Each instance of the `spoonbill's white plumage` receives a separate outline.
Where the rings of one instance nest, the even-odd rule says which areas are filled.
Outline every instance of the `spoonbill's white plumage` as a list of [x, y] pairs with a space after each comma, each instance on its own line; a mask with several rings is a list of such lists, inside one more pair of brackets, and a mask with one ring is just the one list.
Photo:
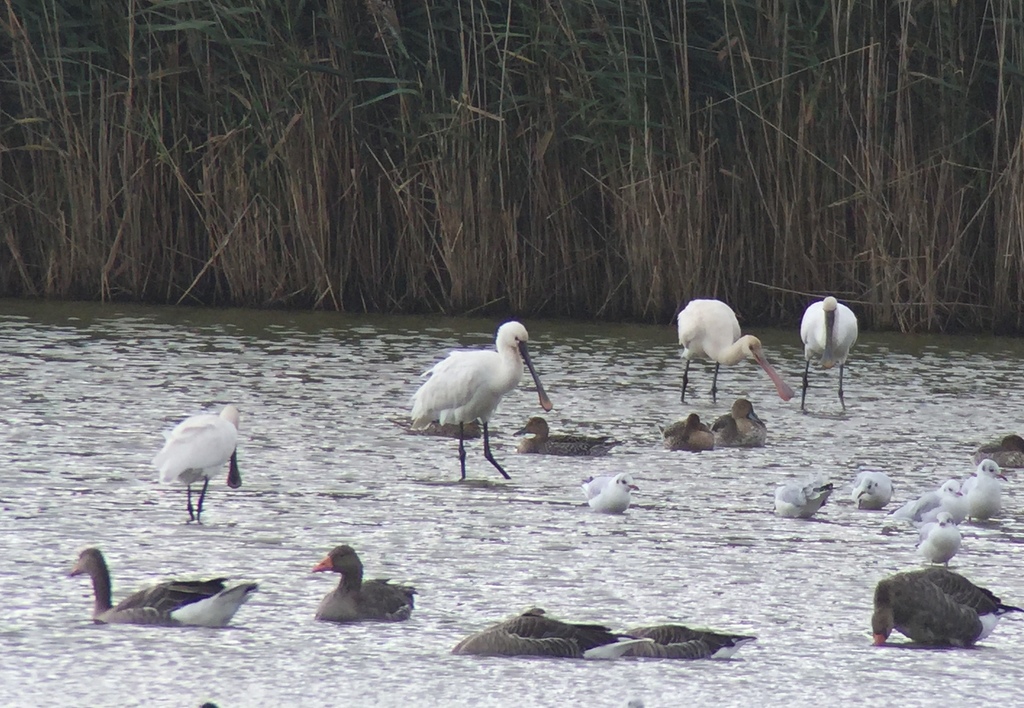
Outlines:
[[717, 377], [720, 365], [732, 366], [745, 359], [750, 359], [760, 365], [775, 384], [779, 396], [784, 400], [789, 401], [794, 394], [790, 386], [784, 382], [764, 356], [760, 340], [751, 335], [741, 336], [740, 326], [733, 310], [722, 301], [711, 299], [699, 299], [690, 301], [677, 317], [679, 344], [683, 346], [683, 356], [686, 360], [681, 397], [681, 401], [685, 402], [689, 366], [693, 357], [715, 361], [715, 369], [711, 391], [712, 397], [716, 401], [717, 387]]
[[945, 511], [951, 514], [955, 523], [961, 523], [966, 517], [967, 509], [966, 502], [961, 493], [959, 480], [951, 479], [943, 483], [938, 489], [926, 492], [916, 499], [911, 500], [889, 514], [892, 518], [905, 520], [916, 524], [927, 523], [935, 521], [939, 513]]
[[[461, 430], [466, 423], [478, 420], [482, 423], [485, 457], [506, 479], [510, 477], [492, 455], [489, 442], [488, 423], [504, 395], [513, 390], [522, 379], [524, 362], [529, 369], [537, 388], [540, 404], [545, 411], [550, 411], [552, 407], [527, 351], [528, 334], [526, 328], [517, 321], [505, 322], [498, 330], [494, 350], [456, 350], [433, 366], [427, 373], [429, 379], [413, 394], [412, 429], [423, 429], [435, 421], [445, 424], [458, 424]], [[462, 480], [466, 477], [464, 438], [460, 433], [459, 452]]]
[[629, 473], [620, 473], [613, 476], [598, 476], [585, 479], [581, 486], [591, 508], [595, 511], [603, 513], [617, 514], [625, 512], [631, 502], [631, 492], [639, 489]]
[[967, 517], [976, 520], [986, 520], [998, 515], [1001, 510], [1001, 480], [1007, 480], [998, 465], [992, 459], [984, 459], [978, 466], [973, 476], [964, 481], [961, 490], [967, 506]]
[[893, 487], [890, 478], [885, 473], [878, 471], [861, 471], [853, 482], [852, 498], [859, 509], [879, 510], [885, 507], [892, 499]]
[[775, 510], [778, 515], [791, 518], [811, 518], [826, 502], [833, 490], [833, 485], [829, 483], [824, 483], [819, 480], [791, 481], [778, 487], [775, 494]]
[[932, 563], [948, 565], [948, 561], [960, 550], [962, 539], [960, 531], [949, 513], [944, 511], [938, 513], [935, 521], [923, 524], [920, 528], [919, 535], [918, 550], [921, 556]]
[[[219, 415], [207, 414], [195, 415], [186, 419], [165, 435], [166, 443], [153, 459], [151, 464], [160, 471], [160, 481], [164, 483], [184, 483], [188, 486], [187, 507], [191, 519], [200, 520], [205, 495], [210, 478], [221, 469], [225, 463], [229, 463], [227, 483], [232, 489], [240, 487], [242, 482], [238, 467], [236, 450], [239, 413], [235, 405], [226, 405]], [[194, 513], [191, 498], [191, 485], [203, 479], [203, 487]]]
[[844, 393], [842, 381], [845, 362], [858, 334], [858, 324], [856, 316], [849, 307], [840, 303], [831, 295], [821, 301], [815, 302], [808, 306], [803, 316], [800, 330], [801, 338], [804, 344], [806, 363], [802, 383], [801, 408], [803, 411], [808, 384], [809, 367], [812, 360], [818, 360], [823, 368], [829, 369], [838, 364], [839, 374], [838, 395], [842, 406], [845, 411]]

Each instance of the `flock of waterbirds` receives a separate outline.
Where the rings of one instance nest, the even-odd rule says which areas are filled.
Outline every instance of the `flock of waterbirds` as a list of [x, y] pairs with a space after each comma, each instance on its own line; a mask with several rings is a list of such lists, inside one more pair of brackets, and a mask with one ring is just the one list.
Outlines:
[[[882, 579], [875, 589], [872, 631], [875, 643], [885, 643], [894, 628], [921, 644], [969, 646], [989, 635], [1002, 613], [1020, 610], [944, 567], [961, 546], [960, 522], [992, 518], [1001, 512], [1002, 467], [1024, 467], [1024, 439], [1010, 435], [975, 452], [976, 472], [965, 481], [952, 480], [891, 512], [887, 519], [919, 526], [919, 551], [925, 560], [936, 565]], [[466, 440], [482, 436], [484, 456], [505, 479], [511, 478], [492, 454], [488, 424], [504, 395], [516, 388], [528, 367], [544, 412], [553, 408], [527, 350], [528, 332], [520, 322], [510, 321], [498, 328], [494, 350], [455, 350], [423, 374], [428, 378], [413, 395], [410, 431], [457, 438], [461, 480], [466, 478]], [[687, 659], [730, 657], [753, 637], [670, 624], [614, 630], [604, 625], [566, 622], [550, 617], [543, 609], [534, 608], [466, 637], [453, 648], [455, 654], [597, 658], [637, 657]], [[95, 599], [93, 619], [98, 623], [225, 626], [257, 589], [255, 582], [228, 586], [225, 578], [197, 581], [169, 581], [144, 589], [113, 605], [109, 569], [99, 548], [83, 550], [70, 575], [88, 574], [92, 580]], [[166, 443], [152, 460], [162, 482], [186, 484], [189, 520], [199, 523], [210, 479], [229, 464], [227, 483], [233, 489], [242, 485], [236, 454], [240, 411], [230, 404], [219, 413], [190, 416], [166, 434]], [[692, 300], [677, 316], [679, 340], [685, 362], [681, 400], [685, 404], [691, 360], [704, 359], [715, 363], [710, 395], [716, 401], [718, 369], [748, 360], [760, 365], [786, 402], [796, 395], [766, 359], [759, 339], [742, 333], [733, 310], [719, 300]], [[362, 561], [352, 547], [340, 544], [311, 570], [340, 574], [338, 586], [322, 600], [314, 616], [319, 620], [338, 622], [407, 620], [414, 609], [415, 588], [377, 579], [364, 581]], [[831, 296], [808, 306], [800, 326], [806, 361], [800, 401], [804, 410], [811, 362], [828, 369], [839, 365], [838, 401], [845, 411], [842, 374], [849, 353], [858, 336], [855, 313]], [[666, 449], [699, 452], [720, 447], [757, 447], [767, 445], [767, 426], [756, 414], [750, 400], [740, 398], [709, 427], [694, 413], [662, 429]], [[524, 435], [517, 452], [583, 457], [608, 454], [617, 443], [609, 437], [552, 434], [545, 419], [533, 416], [516, 435]], [[775, 490], [775, 512], [782, 517], [810, 518], [826, 503], [835, 486], [817, 478], [791, 481]], [[580, 486], [592, 510], [616, 515], [626, 512], [637, 483], [629, 473], [586, 478]], [[893, 498], [893, 483], [883, 471], [863, 471], [852, 483], [852, 498], [859, 509], [883, 510]], [[203, 483], [195, 507], [192, 502], [192, 484]]]

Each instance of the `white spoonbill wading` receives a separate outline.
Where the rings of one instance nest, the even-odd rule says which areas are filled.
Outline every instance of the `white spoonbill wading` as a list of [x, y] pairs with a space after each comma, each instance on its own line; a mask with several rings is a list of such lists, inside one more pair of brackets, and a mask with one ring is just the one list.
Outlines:
[[[219, 415], [207, 414], [192, 416], [181, 422], [170, 433], [165, 433], [166, 441], [161, 451], [153, 458], [152, 463], [160, 472], [160, 480], [164, 483], [178, 482], [188, 485], [187, 507], [190, 519], [199, 522], [210, 477], [222, 468], [225, 462], [230, 462], [227, 483], [233, 489], [240, 487], [242, 483], [237, 463], [236, 447], [239, 413], [235, 405], [227, 405]], [[191, 485], [202, 479], [204, 483], [194, 512], [191, 498]]]
[[429, 379], [413, 395], [412, 429], [423, 429], [435, 420], [443, 424], [459, 424], [459, 454], [462, 480], [466, 478], [464, 438], [462, 431], [465, 424], [477, 420], [482, 423], [484, 450], [484, 457], [507, 479], [511, 478], [492, 455], [489, 443], [488, 423], [503, 396], [518, 386], [523, 374], [524, 362], [529, 369], [537, 388], [540, 404], [544, 411], [552, 410], [552, 404], [545, 392], [527, 351], [528, 332], [520, 322], [512, 321], [503, 324], [498, 330], [494, 350], [456, 350], [428, 370]]
[[858, 336], [858, 324], [856, 316], [849, 307], [840, 303], [831, 295], [821, 301], [815, 302], [808, 306], [802, 318], [800, 333], [805, 349], [806, 364], [802, 383], [801, 410], [803, 410], [808, 384], [808, 373], [811, 360], [816, 358], [824, 369], [831, 369], [835, 364], [839, 365], [838, 395], [843, 409], [845, 405], [842, 381], [845, 362], [851, 348]]
[[794, 391], [780, 377], [764, 356], [760, 340], [752, 335], [741, 336], [740, 326], [733, 310], [722, 301], [710, 299], [691, 300], [677, 316], [679, 344], [684, 347], [683, 356], [686, 361], [680, 402], [685, 402], [689, 366], [693, 358], [707, 359], [716, 362], [711, 390], [712, 398], [716, 402], [717, 380], [720, 365], [734, 365], [745, 359], [753, 360], [762, 367], [775, 385], [779, 396], [786, 402], [793, 397]]

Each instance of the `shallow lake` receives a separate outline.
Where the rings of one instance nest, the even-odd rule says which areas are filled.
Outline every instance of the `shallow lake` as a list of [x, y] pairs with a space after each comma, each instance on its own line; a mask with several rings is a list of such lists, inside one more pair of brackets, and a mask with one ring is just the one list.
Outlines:
[[[7, 705], [174, 706], [378, 705], [425, 706], [624, 706], [632, 699], [650, 706], [877, 704], [934, 705], [943, 696], [1008, 705], [1019, 701], [1024, 651], [1024, 617], [1008, 615], [989, 638], [973, 650], [913, 650], [872, 647], [869, 622], [874, 584], [889, 573], [920, 566], [914, 529], [885, 522], [885, 512], [858, 511], [850, 500], [850, 483], [860, 469], [883, 469], [893, 478], [899, 503], [973, 470], [969, 456], [976, 445], [1024, 429], [1020, 387], [1024, 340], [862, 333], [846, 370], [846, 413], [836, 398], [837, 371], [813, 370], [806, 415], [798, 404], [803, 349], [794, 331], [759, 331], [769, 358], [798, 395], [786, 404], [756, 365], [722, 368], [717, 404], [710, 400], [711, 366], [694, 363], [686, 405], [678, 400], [683, 366], [672, 327], [528, 320], [531, 355], [555, 408], [547, 417], [553, 432], [609, 433], [622, 442], [609, 457], [577, 459], [516, 454], [513, 432], [540, 410], [528, 379], [506, 398], [492, 422], [493, 451], [513, 478], [505, 483], [483, 457], [480, 440], [468, 441], [467, 483], [458, 483], [457, 440], [410, 435], [401, 428], [423, 371], [453, 348], [492, 346], [496, 320], [156, 308], [0, 301], [0, 590], [6, 607], [0, 627], [0, 703]], [[728, 661], [482, 659], [449, 654], [461, 637], [533, 605], [565, 619], [629, 626], [669, 621], [757, 635], [758, 641]], [[80, 549], [100, 546], [112, 568], [115, 600], [161, 578], [223, 575], [260, 581], [260, 590], [224, 630], [93, 625], [90, 583], [67, 575]], [[229, 491], [222, 478], [211, 481], [201, 525], [187, 523], [184, 488], [159, 485], [149, 462], [176, 421], [233, 402], [242, 411], [238, 455], [244, 485]], [[340, 542], [356, 547], [370, 576], [415, 584], [417, 607], [408, 623], [341, 625], [313, 621], [313, 612], [338, 577], [309, 570]], [[1011, 471], [1000, 519], [962, 526], [965, 543], [950, 565], [1014, 605], [1024, 603], [1020, 482]], [[768, 447], [691, 453], [664, 451], [658, 427], [695, 411], [710, 421], [739, 396], [748, 396], [769, 428]], [[814, 473], [830, 477], [838, 491], [814, 520], [781, 519], [772, 514], [773, 489], [784, 480]], [[624, 516], [595, 515], [582, 501], [581, 477], [629, 470], [641, 489]]]

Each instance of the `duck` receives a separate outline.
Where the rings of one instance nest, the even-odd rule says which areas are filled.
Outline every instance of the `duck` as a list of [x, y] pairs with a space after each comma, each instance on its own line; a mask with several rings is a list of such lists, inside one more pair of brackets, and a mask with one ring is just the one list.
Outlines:
[[775, 498], [775, 513], [781, 517], [810, 519], [826, 502], [833, 490], [833, 485], [829, 483], [824, 483], [819, 480], [794, 481], [781, 485], [776, 489]]
[[456, 655], [495, 656], [507, 657], [516, 656], [534, 656], [563, 658], [608, 659], [620, 657], [633, 645], [654, 643], [650, 639], [629, 637], [613, 632], [605, 625], [566, 622], [549, 617], [543, 608], [532, 608], [516, 616], [470, 635], [458, 643], [451, 651]]
[[1011, 434], [1004, 437], [999, 441], [980, 446], [974, 453], [972, 457], [973, 464], [977, 465], [986, 459], [990, 459], [997, 463], [1001, 468], [1024, 468], [1024, 439], [1019, 435]]
[[715, 436], [710, 427], [701, 422], [698, 414], [692, 413], [684, 420], [674, 422], [663, 430], [664, 445], [667, 450], [698, 452], [714, 449]]
[[621, 514], [627, 510], [631, 502], [631, 492], [640, 490], [629, 473], [620, 473], [613, 476], [608, 475], [589, 477], [583, 480], [581, 487], [591, 508], [596, 512], [612, 514]]
[[415, 589], [410, 586], [392, 584], [386, 579], [363, 580], [363, 565], [356, 551], [350, 545], [339, 545], [330, 551], [326, 557], [313, 568], [311, 572], [334, 572], [342, 575], [337, 588], [323, 598], [314, 616], [317, 620], [334, 622], [381, 621], [395, 622], [409, 619], [414, 608]]
[[226, 586], [226, 577], [207, 580], [171, 580], [140, 590], [113, 606], [110, 571], [102, 553], [99, 548], [87, 548], [81, 552], [69, 575], [73, 577], [85, 574], [91, 577], [94, 594], [93, 621], [98, 624], [138, 624], [142, 625], [223, 627], [227, 625], [238, 610], [259, 587], [255, 582], [242, 583], [230, 588]]
[[1002, 486], [999, 480], [1006, 481], [1006, 477], [1002, 473], [997, 463], [991, 459], [985, 459], [978, 465], [974, 475], [965, 480], [961, 486], [961, 490], [967, 506], [967, 516], [974, 520], [987, 520], [999, 514], [1001, 510], [1001, 492]]
[[931, 563], [948, 565], [949, 560], [959, 551], [962, 540], [961, 533], [949, 512], [939, 512], [935, 521], [923, 524], [920, 528], [919, 535], [918, 550], [921, 556]]
[[893, 485], [887, 474], [879, 471], [861, 471], [853, 482], [852, 498], [858, 509], [879, 510], [885, 507], [891, 500], [893, 493]]
[[987, 637], [1003, 614], [1024, 611], [1020, 608], [1004, 604], [990, 591], [974, 584], [963, 576], [942, 567], [933, 567], [922, 570], [899, 573], [879, 581], [874, 592], [874, 610], [871, 621], [874, 643], [879, 646], [885, 643], [894, 628], [915, 642], [928, 645], [968, 647]]
[[564, 434], [550, 435], [548, 422], [543, 417], [535, 416], [528, 419], [525, 425], [513, 434], [518, 435], [532, 434], [532, 437], [524, 437], [519, 443], [517, 452], [521, 454], [544, 454], [564, 456], [601, 456], [606, 454], [618, 443], [607, 436], [594, 437], [572, 434]]
[[[437, 421], [432, 421], [423, 427], [415, 430], [408, 418], [390, 418], [391, 422], [409, 434], [451, 438], [458, 439], [460, 435], [460, 426], [455, 423], [447, 423], [443, 424]], [[464, 439], [475, 439], [480, 437], [482, 433], [479, 421], [473, 420], [463, 424], [461, 433]]]
[[653, 639], [650, 643], [632, 645], [626, 650], [623, 656], [678, 659], [723, 659], [732, 658], [743, 646], [756, 640], [754, 636], [723, 633], [707, 630], [697, 630], [678, 624], [662, 624], [628, 629], [623, 633], [628, 637]]
[[733, 403], [729, 414], [724, 415], [715, 420], [711, 428], [715, 436], [715, 445], [719, 447], [760, 447], [766, 445], [767, 433], [766, 424], [755, 414], [752, 404], [749, 400], [740, 398]]

